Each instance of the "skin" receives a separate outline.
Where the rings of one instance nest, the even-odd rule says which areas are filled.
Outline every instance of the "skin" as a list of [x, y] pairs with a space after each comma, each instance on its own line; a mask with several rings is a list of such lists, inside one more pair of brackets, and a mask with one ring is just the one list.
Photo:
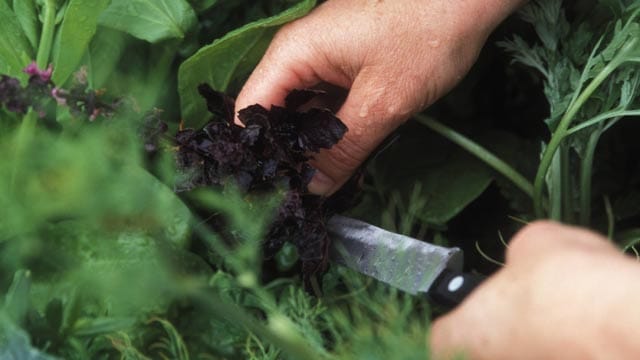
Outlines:
[[384, 138], [413, 114], [425, 108], [447, 92], [464, 76], [475, 60], [488, 35], [522, 0], [330, 0], [319, 6], [307, 16], [283, 27], [276, 35], [265, 55], [248, 80], [236, 100], [236, 110], [258, 103], [268, 108], [273, 104], [282, 105], [288, 92], [297, 88], [308, 88], [323, 81], [349, 90], [346, 101], [337, 114], [349, 128], [343, 140], [329, 151], [321, 151], [311, 163], [318, 171], [309, 187], [310, 192], [327, 195], [336, 191]]
[[623, 255], [604, 237], [586, 230], [550, 222], [537, 222], [527, 226], [511, 240], [507, 253], [505, 267], [475, 290], [460, 306], [434, 323], [429, 336], [435, 359], [450, 359], [456, 354], [463, 354], [472, 359], [637, 359], [640, 352], [640, 344], [634, 338], [640, 328], [640, 312], [635, 305], [640, 297], [640, 287], [635, 286], [640, 275], [640, 267], [635, 260]]
[[[330, 150], [319, 153], [311, 163], [318, 171], [309, 187], [313, 193], [328, 195], [337, 190], [385, 137], [413, 114], [425, 108], [447, 92], [466, 74], [492, 30], [525, 0], [328, 0], [305, 17], [283, 27], [277, 34], [262, 60], [246, 83], [236, 101], [237, 110], [259, 102], [262, 106], [282, 105], [289, 90], [310, 87], [324, 82], [348, 89], [348, 96], [337, 114], [349, 128], [345, 138]], [[513, 238], [507, 253], [506, 266], [477, 289], [455, 310], [435, 322], [429, 337], [435, 358], [444, 359], [462, 351], [473, 359], [547, 359], [636, 358], [640, 351], [640, 343], [634, 343], [632, 336], [640, 330], [640, 311], [633, 306], [640, 297], [640, 288], [633, 287], [640, 275], [640, 267], [633, 261], [622, 255], [604, 238], [588, 231], [547, 222], [530, 224]]]

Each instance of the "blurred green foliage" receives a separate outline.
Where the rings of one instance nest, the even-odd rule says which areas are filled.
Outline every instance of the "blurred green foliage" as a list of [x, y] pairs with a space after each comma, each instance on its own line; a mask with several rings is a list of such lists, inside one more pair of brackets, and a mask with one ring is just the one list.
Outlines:
[[[145, 152], [140, 136], [150, 116], [162, 117], [175, 129], [181, 118], [177, 84], [180, 65], [198, 63], [200, 67], [233, 60], [233, 54], [214, 49], [244, 45], [236, 38], [255, 37], [261, 45], [239, 55], [243, 66], [217, 67], [217, 74], [235, 87], [257, 61], [277, 26], [306, 13], [314, 6], [314, 1], [171, 1], [172, 8], [154, 8], [154, 1], [106, 1], [96, 7], [79, 0], [12, 3], [2, 0], [3, 19], [19, 14], [12, 33], [30, 53], [19, 46], [0, 46], [0, 64], [4, 73], [17, 77], [33, 57], [52, 62], [56, 87], [84, 81], [97, 96], [119, 100], [116, 115], [91, 120], [70, 113], [67, 107], [48, 100], [40, 113], [16, 114], [0, 108], [0, 151], [6, 156], [0, 165], [0, 290], [3, 294], [0, 311], [0, 357], [19, 359], [133, 359], [168, 358], [175, 359], [250, 358], [254, 359], [297, 358], [348, 358], [358, 354], [379, 358], [399, 352], [394, 348], [400, 344], [409, 357], [425, 357], [428, 314], [424, 303], [342, 268], [332, 269], [325, 278], [324, 298], [315, 298], [304, 292], [297, 276], [264, 280], [260, 241], [282, 194], [247, 200], [234, 189], [204, 190], [180, 197], [173, 192], [174, 167], [170, 141], [161, 140], [160, 151], [152, 156]], [[210, 217], [219, 217], [229, 224], [230, 234], [217, 234], [206, 224]], [[288, 252], [282, 269], [295, 266], [296, 252]], [[192, 54], [202, 47], [223, 55], [212, 57]], [[194, 88], [204, 77], [195, 70], [190, 74]], [[219, 41], [208, 45], [231, 29], [241, 29]]]

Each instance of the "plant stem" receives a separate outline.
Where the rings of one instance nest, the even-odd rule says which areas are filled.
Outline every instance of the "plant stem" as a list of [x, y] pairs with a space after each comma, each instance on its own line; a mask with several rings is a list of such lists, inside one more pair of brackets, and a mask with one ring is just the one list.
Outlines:
[[614, 118], [624, 117], [631, 116], [640, 116], [640, 109], [634, 109], [632, 110], [615, 110], [603, 113], [591, 119], [581, 123], [567, 130], [567, 135], [570, 135], [586, 128], [592, 126], [596, 125], [604, 121]]
[[561, 221], [562, 215], [562, 181], [561, 158], [560, 154], [558, 151], [554, 156], [551, 163], [546, 181], [548, 185], [548, 196], [549, 200], [548, 211], [548, 217], [553, 220], [557, 221]]
[[606, 65], [581, 93], [570, 105], [553, 133], [550, 141], [544, 153], [534, 181], [534, 203], [535, 215], [539, 218], [544, 217], [543, 200], [543, 196], [545, 177], [553, 159], [554, 155], [562, 142], [567, 135], [567, 131], [571, 123], [579, 110], [582, 106], [605, 79], [625, 61], [627, 54], [633, 50], [639, 40], [634, 38], [627, 42], [614, 58]]
[[496, 156], [488, 150], [456, 131], [433, 119], [423, 115], [417, 115], [416, 117], [419, 122], [453, 142], [469, 152], [475, 156], [511, 181], [515, 185], [529, 196], [533, 198], [533, 185], [520, 173], [504, 161]]
[[11, 172], [10, 191], [13, 192], [23, 164], [25, 164], [27, 160], [23, 158], [24, 152], [31, 144], [36, 128], [37, 120], [38, 120], [36, 112], [30, 109], [24, 116], [16, 134], [14, 138], [12, 159], [13, 165]]
[[571, 177], [570, 146], [561, 146], [560, 151], [560, 159], [561, 161], [560, 166], [562, 206], [563, 221], [567, 223], [574, 223], [573, 202], [573, 193], [571, 183]]
[[604, 196], [605, 214], [606, 212], [607, 220], [607, 237], [611, 240], [613, 240], [615, 227], [615, 218], [613, 212], [613, 211], [610, 200], [609, 200], [608, 196]]
[[44, 70], [48, 65], [54, 36], [56, 12], [56, 0], [45, 0], [44, 7], [44, 21], [39, 46], [38, 48], [36, 61], [39, 68]]
[[580, 177], [580, 225], [586, 226], [590, 223], [591, 217], [591, 200], [592, 178], [592, 167], [596, 146], [600, 138], [602, 126], [600, 126], [597, 130], [590, 134], [586, 150], [581, 162]]

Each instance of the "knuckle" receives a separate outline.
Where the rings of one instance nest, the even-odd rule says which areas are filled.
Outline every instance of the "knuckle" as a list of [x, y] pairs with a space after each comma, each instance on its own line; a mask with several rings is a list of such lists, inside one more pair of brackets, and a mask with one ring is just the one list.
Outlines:
[[509, 244], [506, 254], [506, 259], [507, 263], [525, 256], [531, 256], [536, 253], [547, 248], [547, 244], [551, 241], [550, 235], [555, 234], [562, 230], [562, 226], [552, 221], [544, 220], [538, 220], [527, 225], [515, 234]]
[[335, 164], [341, 164], [343, 172], [350, 172], [359, 166], [366, 158], [369, 152], [356, 141], [351, 138], [345, 138], [342, 142], [338, 143], [336, 147], [330, 153], [330, 155], [334, 161]]
[[328, 151], [323, 151], [318, 158], [323, 168], [322, 170], [330, 176], [336, 178], [343, 178], [350, 175], [366, 158], [369, 152], [357, 142], [348, 137], [346, 137]]

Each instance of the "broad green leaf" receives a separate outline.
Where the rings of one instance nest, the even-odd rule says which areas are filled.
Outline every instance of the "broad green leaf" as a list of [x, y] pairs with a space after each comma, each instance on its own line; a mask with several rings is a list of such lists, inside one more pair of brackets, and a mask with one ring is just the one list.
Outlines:
[[60, 85], [65, 83], [72, 73], [76, 70], [89, 46], [91, 40], [96, 32], [99, 14], [109, 5], [111, 0], [71, 0], [67, 9], [59, 31], [59, 41], [58, 45], [54, 50], [54, 66], [53, 81]]
[[275, 16], [254, 22], [231, 32], [222, 38], [201, 49], [180, 66], [178, 77], [178, 85], [181, 102], [182, 117], [188, 126], [195, 127], [204, 123], [207, 118], [205, 102], [197, 92], [198, 85], [204, 82], [208, 83], [215, 89], [219, 91], [226, 91], [231, 82], [247, 75], [263, 55], [272, 37], [279, 26], [307, 14], [315, 5], [315, 0], [305, 0]]
[[39, 27], [38, 16], [36, 8], [36, 0], [13, 0], [13, 8], [16, 15], [17, 19], [21, 26], [33, 49], [38, 47], [38, 37]]
[[447, 163], [438, 168], [430, 170], [416, 176], [415, 182], [421, 184], [426, 201], [425, 212], [416, 215], [426, 222], [436, 224], [445, 224], [485, 191], [493, 179], [491, 171], [478, 160], [466, 153], [460, 152], [451, 157]]
[[[410, 123], [401, 130], [399, 141], [380, 154], [373, 164], [376, 178], [376, 186], [391, 194], [397, 192], [398, 200], [404, 206], [421, 201], [425, 203], [412, 215], [426, 223], [436, 225], [444, 225], [487, 189], [494, 176], [488, 167], [468, 153], [436, 134], [418, 127], [418, 124]], [[388, 204], [381, 203], [376, 206], [388, 207]]]
[[[128, 35], [119, 31], [114, 30], [102, 27], [99, 27], [98, 31], [92, 40], [88, 54], [88, 74], [90, 78], [90, 83], [93, 88], [102, 88], [108, 79], [114, 75], [117, 66], [120, 60], [123, 56], [126, 48]], [[130, 53], [126, 55], [129, 59]]]
[[100, 24], [115, 29], [128, 33], [140, 39], [153, 43], [168, 39], [181, 38], [197, 23], [196, 13], [189, 3], [184, 0], [114, 0], [100, 18]]
[[5, 74], [16, 77], [25, 78], [21, 70], [26, 67], [31, 60], [35, 58], [33, 51], [28, 39], [18, 21], [15, 14], [6, 1], [0, 1], [0, 74]]

